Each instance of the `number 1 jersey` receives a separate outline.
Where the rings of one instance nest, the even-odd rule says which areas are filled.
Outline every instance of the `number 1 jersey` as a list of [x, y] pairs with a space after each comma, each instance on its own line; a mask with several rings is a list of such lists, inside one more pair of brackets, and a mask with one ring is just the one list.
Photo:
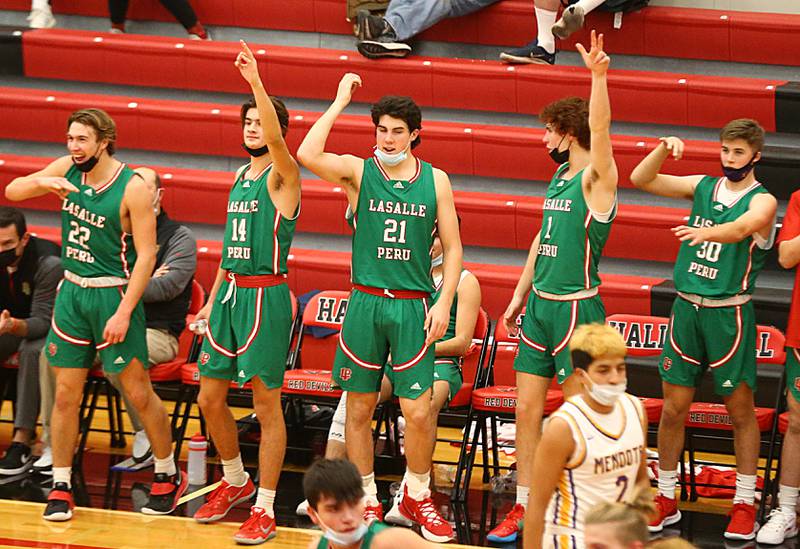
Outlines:
[[408, 180], [391, 179], [375, 158], [365, 160], [357, 207], [353, 221], [355, 228], [352, 241], [352, 280], [356, 284], [378, 288], [429, 292], [433, 290], [430, 255], [437, 216], [437, 205], [433, 171], [431, 164], [416, 159], [417, 165], [415, 176]]

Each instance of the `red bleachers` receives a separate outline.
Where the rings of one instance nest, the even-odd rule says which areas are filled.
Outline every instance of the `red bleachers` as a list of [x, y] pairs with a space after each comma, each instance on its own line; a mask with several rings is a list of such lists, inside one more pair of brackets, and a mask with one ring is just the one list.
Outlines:
[[[582, 67], [534, 65], [514, 68], [499, 62], [438, 58], [411, 58], [375, 63], [349, 51], [250, 44], [256, 53], [271, 94], [318, 99], [331, 99], [344, 72], [358, 72], [365, 84], [356, 97], [357, 101], [372, 101], [400, 87], [421, 105], [448, 108], [537, 114], [548, 103], [568, 95], [589, 96], [590, 74]], [[106, 83], [232, 92], [245, 92], [246, 87], [231, 63], [240, 46], [232, 42], [195, 42], [184, 39], [138, 35], [121, 36], [87, 31], [49, 29], [27, 32], [23, 35], [24, 75], [31, 77], [94, 81]], [[731, 119], [746, 116], [756, 118], [769, 131], [775, 131], [775, 88], [786, 81], [616, 70], [608, 76], [609, 91], [615, 120], [680, 125], [719, 127]]]
[[[773, 64], [799, 65], [800, 61], [795, 53], [800, 50], [800, 15], [650, 6], [641, 11], [624, 15], [621, 30], [613, 29], [613, 15], [599, 10], [588, 15], [585, 29], [560, 44], [560, 49], [571, 49], [576, 41], [588, 42], [588, 29], [594, 28], [608, 35], [607, 48], [611, 54], [643, 55]], [[287, 10], [284, 0], [193, 0], [193, 5], [201, 21], [209, 25], [216, 25], [342, 34], [352, 34], [352, 24], [345, 19], [345, 6], [341, 0], [292, 0], [292, 8]], [[535, 37], [536, 29], [533, 4], [530, 0], [502, 0], [483, 10], [461, 18], [444, 20], [420, 35], [420, 39], [450, 42], [462, 42], [489, 45], [522, 45]], [[54, 13], [104, 17], [108, 16], [106, 0], [52, 0]], [[156, 0], [139, 0], [131, 3], [129, 18], [133, 20], [175, 21]], [[5, 0], [3, 9], [30, 11], [30, 2], [26, 0]]]
[[[461, 236], [465, 245], [528, 250], [536, 229], [541, 225], [543, 198], [490, 193], [455, 191], [456, 207], [462, 219]], [[673, 261], [677, 253], [679, 242], [668, 229], [683, 223], [687, 210], [659, 207], [621, 204], [609, 240], [604, 251], [604, 256], [659, 261]], [[232, 173], [157, 167], [166, 191], [162, 203], [173, 219], [181, 222], [223, 224], [225, 219], [225, 206], [232, 179]], [[303, 232], [350, 235], [352, 231], [343, 218], [348, 202], [340, 186], [317, 180], [307, 180], [302, 183], [303, 214], [299, 217], [297, 229]], [[41, 169], [50, 159], [0, 154], [0, 185], [4, 185], [15, 177]], [[45, 196], [25, 204], [30, 208], [57, 212], [61, 205], [52, 197]], [[0, 196], [0, 204], [10, 204], [4, 196]], [[202, 210], [196, 207], [200, 202], [206, 206]], [[486, 231], [485, 226], [491, 226], [494, 230]]]
[[[104, 109], [115, 119], [119, 134], [118, 147], [196, 154], [201, 153], [240, 157], [241, 129], [238, 106], [102, 95], [92, 95], [35, 89], [0, 87], [0, 138], [50, 142], [63, 142], [65, 121], [73, 111], [89, 105]], [[549, 180], [555, 168], [542, 143], [543, 129], [430, 121], [425, 123], [421, 145], [417, 150], [421, 157], [449, 173], [508, 178]], [[374, 143], [374, 127], [368, 116], [341, 115], [332, 129], [328, 143], [331, 152], [369, 155]], [[656, 139], [631, 136], [612, 136], [615, 156], [620, 173], [620, 186], [630, 186], [628, 179], [630, 172], [657, 143]], [[677, 175], [716, 172], [719, 168], [719, 146], [716, 142], [687, 141], [683, 160], [673, 166]], [[287, 140], [290, 150], [295, 150], [320, 113], [293, 111]]]

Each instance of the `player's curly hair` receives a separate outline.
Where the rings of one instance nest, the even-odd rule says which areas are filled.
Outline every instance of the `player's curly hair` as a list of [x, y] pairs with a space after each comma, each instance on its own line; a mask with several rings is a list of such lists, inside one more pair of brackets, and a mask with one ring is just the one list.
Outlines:
[[605, 356], [622, 357], [626, 356], [627, 352], [625, 341], [619, 331], [607, 324], [601, 323], [583, 324], [575, 329], [569, 344], [570, 351], [574, 367], [586, 369], [592, 361]]
[[731, 141], [739, 139], [744, 140], [752, 148], [754, 153], [760, 152], [763, 148], [765, 139], [765, 130], [756, 120], [745, 118], [733, 120], [727, 123], [720, 131], [720, 141]]
[[[402, 96], [384, 96], [376, 103], [371, 106], [371, 115], [373, 123], [377, 127], [382, 116], [387, 115], [393, 118], [403, 120], [406, 124], [410, 133], [416, 130], [421, 130], [421, 124], [422, 116], [420, 107], [410, 97]], [[419, 134], [411, 143], [412, 149], [419, 145], [421, 141]]]
[[[289, 123], [289, 113], [284, 103], [279, 99], [277, 97], [269, 96], [277, 115], [279, 123], [281, 127], [282, 135], [285, 137], [288, 131]], [[256, 101], [254, 97], [250, 97], [241, 105], [240, 116], [242, 127], [244, 127], [245, 121], [247, 114], [250, 109], [257, 109]]]
[[108, 140], [107, 153], [112, 157], [115, 153], [115, 143], [117, 136], [115, 121], [104, 110], [93, 108], [89, 108], [76, 111], [69, 117], [67, 124], [67, 131], [72, 123], [76, 122], [92, 128], [95, 132], [97, 141]]
[[640, 487], [634, 494], [633, 500], [629, 502], [604, 502], [597, 505], [590, 510], [585, 519], [585, 525], [603, 525], [612, 528], [617, 539], [622, 546], [628, 546], [635, 542], [647, 543], [649, 539], [648, 523], [650, 516], [655, 510], [651, 491], [649, 487]]
[[550, 124], [557, 133], [564, 135], [570, 135], [577, 139], [579, 145], [586, 150], [590, 150], [591, 140], [591, 132], [589, 126], [589, 106], [587, 100], [577, 97], [567, 97], [551, 103], [544, 107], [538, 116], [544, 124]]

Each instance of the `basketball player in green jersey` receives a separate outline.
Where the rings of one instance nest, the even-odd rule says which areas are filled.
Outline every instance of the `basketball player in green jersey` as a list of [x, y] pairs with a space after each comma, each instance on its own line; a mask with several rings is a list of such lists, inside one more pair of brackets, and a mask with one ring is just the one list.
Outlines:
[[756, 388], [756, 326], [751, 298], [757, 276], [773, 243], [777, 200], [755, 179], [754, 164], [760, 159], [765, 130], [752, 119], [740, 119], [729, 122], [720, 132], [723, 177], [697, 175], [680, 177], [659, 173], [663, 163], [670, 155], [677, 160], [683, 155], [684, 145], [677, 137], [667, 137], [633, 170], [631, 180], [635, 186], [653, 194], [693, 201], [688, 225], [672, 228], [681, 243], [674, 271], [674, 282], [678, 295], [674, 301], [668, 337], [660, 361], [664, 403], [658, 434], [659, 458], [659, 492], [656, 498], [657, 515], [650, 524], [651, 531], [657, 532], [681, 519], [675, 498], [677, 463], [683, 449], [685, 420], [706, 367], [712, 369], [716, 394], [722, 397], [732, 421], [737, 470], [736, 489], [730, 521], [725, 533], [725, 538], [747, 540], [755, 538], [755, 494], [759, 438], [753, 395]]
[[312, 520], [322, 531], [322, 537], [314, 540], [308, 545], [308, 549], [395, 549], [399, 547], [410, 549], [432, 548], [434, 545], [422, 539], [410, 530], [390, 527], [380, 521], [373, 521], [368, 524], [364, 521], [365, 494], [358, 471], [351, 462], [341, 459], [321, 459], [312, 464], [303, 477], [303, 490], [309, 504], [309, 515]]
[[534, 239], [527, 260], [511, 301], [502, 318], [510, 334], [517, 331], [516, 321], [528, 295], [526, 312], [520, 333], [519, 353], [515, 361], [518, 400], [516, 409], [518, 478], [516, 503], [507, 516], [486, 538], [493, 542], [513, 542], [522, 526], [531, 486], [532, 464], [539, 438], [546, 392], [554, 375], [568, 397], [579, 391], [579, 383], [571, 378], [572, 368], [567, 346], [576, 325], [605, 321], [605, 310], [599, 295], [598, 263], [616, 213], [617, 169], [614, 161], [610, 133], [611, 114], [606, 79], [610, 59], [603, 50], [603, 35], [597, 36], [593, 30], [588, 53], [579, 43], [578, 49], [592, 75], [590, 103], [578, 98], [565, 98], [546, 106], [539, 117], [545, 124], [544, 143], [559, 166], [547, 188], [541, 229]]
[[[367, 499], [365, 514], [367, 521], [383, 518], [373, 473], [373, 448], [370, 423], [378, 398], [385, 365], [390, 354], [395, 388], [406, 422], [406, 491], [399, 509], [406, 517], [420, 524], [425, 539], [441, 542], [452, 538], [452, 526], [437, 513], [430, 497], [430, 476], [433, 436], [430, 418], [434, 359], [433, 343], [443, 336], [447, 328], [452, 302], [460, 276], [462, 252], [451, 187], [447, 174], [416, 158], [411, 151], [419, 142], [421, 110], [409, 97], [385, 96], [372, 107], [372, 118], [377, 130], [374, 157], [365, 160], [352, 155], [338, 155], [325, 152], [326, 140], [336, 118], [350, 102], [354, 91], [362, 84], [359, 76], [347, 73], [340, 82], [335, 101], [310, 130], [297, 152], [299, 160], [320, 178], [343, 185], [355, 216], [352, 258], [352, 280], [354, 287], [343, 324], [333, 370], [333, 380], [348, 392], [345, 427], [347, 454], [362, 474]], [[432, 287], [430, 254], [436, 227], [443, 246], [443, 283], [439, 300], [428, 308]]]
[[65, 271], [55, 305], [51, 329], [45, 347], [48, 359], [56, 373], [56, 397], [51, 422], [53, 462], [53, 485], [44, 514], [45, 519], [53, 521], [70, 520], [74, 504], [71, 491], [71, 467], [78, 430], [78, 412], [88, 371], [98, 350], [106, 373], [117, 373], [130, 402], [140, 415], [155, 455], [155, 475], [148, 503], [141, 511], [150, 514], [165, 514], [174, 510], [187, 485], [186, 475], [175, 468], [168, 417], [160, 399], [153, 391], [146, 369], [148, 364], [143, 307], [140, 299], [152, 273], [156, 254], [156, 220], [152, 204], [152, 194], [143, 179], [125, 164], [115, 158], [116, 126], [107, 113], [98, 109], [85, 109], [71, 114], [67, 127], [67, 145], [70, 154], [57, 159], [41, 171], [13, 180], [6, 189], [7, 199], [19, 201], [54, 193], [62, 200], [62, 261]]
[[292, 320], [292, 303], [287, 281], [287, 258], [300, 208], [300, 176], [298, 167], [287, 148], [284, 138], [289, 122], [288, 112], [282, 102], [269, 96], [259, 76], [256, 59], [243, 41], [235, 64], [255, 96], [241, 108], [244, 148], [250, 155], [250, 162], [239, 169], [229, 195], [221, 264], [207, 302], [196, 318], [209, 320], [198, 363], [201, 378], [198, 401], [222, 461], [224, 475], [221, 484], [193, 516], [199, 523], [221, 520], [232, 507], [251, 498], [257, 491], [243, 467], [235, 422], [227, 403], [227, 392], [232, 381], [241, 386], [248, 382], [252, 384], [254, 408], [261, 427], [261, 441], [259, 449], [259, 486], [256, 501], [249, 518], [234, 536], [236, 542], [249, 545], [262, 543], [276, 535], [274, 500], [286, 446], [286, 430], [280, 400]]

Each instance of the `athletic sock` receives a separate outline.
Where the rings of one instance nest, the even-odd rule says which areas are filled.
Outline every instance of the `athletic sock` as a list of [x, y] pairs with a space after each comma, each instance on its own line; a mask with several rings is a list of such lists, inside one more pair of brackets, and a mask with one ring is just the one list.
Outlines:
[[373, 506], [378, 505], [377, 492], [377, 487], [375, 481], [375, 477], [374, 472], [370, 474], [362, 477], [362, 485], [365, 493], [366, 499], [368, 505]]
[[404, 478], [406, 482], [407, 494], [413, 499], [419, 501], [430, 495], [430, 470], [421, 474], [414, 473], [407, 467]]
[[579, 6], [583, 8], [585, 15], [592, 11], [599, 6], [604, 3], [605, 0], [579, 0], [574, 6]]
[[71, 467], [52, 467], [53, 477], [53, 487], [58, 483], [65, 483], [69, 489], [71, 486]]
[[518, 484], [516, 488], [516, 504], [521, 505], [527, 510], [527, 507], [529, 499], [530, 487], [522, 486]]
[[328, 440], [332, 440], [344, 443], [346, 442], [345, 432], [346, 414], [346, 403], [347, 393], [344, 391], [334, 413], [328, 435]]
[[788, 518], [795, 518], [796, 514], [796, 507], [799, 491], [798, 487], [793, 487], [781, 484], [779, 487], [779, 503], [781, 512]]
[[161, 473], [165, 473], [169, 476], [174, 476], [177, 472], [173, 454], [171, 452], [167, 457], [162, 459], [155, 457], [154, 460], [154, 473], [157, 474]]
[[549, 53], [555, 53], [555, 38], [551, 30], [557, 19], [557, 11], [546, 10], [541, 8], [535, 7], [535, 13], [537, 25], [537, 37], [538, 45], [543, 48]]
[[675, 499], [675, 489], [677, 482], [677, 470], [668, 471], [664, 470], [659, 467], [658, 470], [658, 493], [663, 496], [670, 499]]
[[32, 0], [31, 10], [41, 10], [50, 11], [50, 6], [48, 0]]
[[737, 472], [736, 477], [736, 488], [735, 495], [733, 500], [734, 504], [741, 503], [752, 505], [754, 504], [756, 483], [757, 478], [756, 475], [745, 475]]
[[240, 453], [235, 458], [228, 460], [223, 459], [221, 460], [223, 471], [223, 477], [231, 486], [241, 487], [247, 482], [247, 478]]
[[263, 488], [258, 488], [257, 497], [255, 507], [261, 508], [265, 510], [266, 514], [272, 518], [274, 518], [274, 504], [276, 493], [277, 491]]

